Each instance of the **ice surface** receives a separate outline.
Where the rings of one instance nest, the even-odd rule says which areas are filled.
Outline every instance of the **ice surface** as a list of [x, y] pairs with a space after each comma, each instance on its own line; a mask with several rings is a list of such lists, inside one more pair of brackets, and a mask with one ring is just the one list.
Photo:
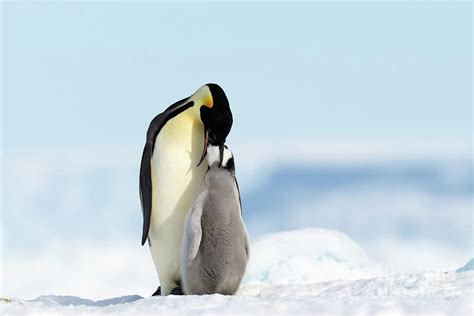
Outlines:
[[28, 302], [46, 304], [44, 305], [78, 306], [98, 306], [102, 307], [110, 305], [129, 303], [144, 298], [138, 295], [130, 295], [113, 298], [95, 301], [88, 299], [83, 299], [78, 297], [72, 296], [50, 295], [44, 295]]
[[473, 258], [462, 267], [456, 270], [456, 272], [463, 272], [470, 271], [474, 270], [474, 258]]
[[[64, 314], [75, 315], [172, 315], [233, 314], [292, 315], [296, 313], [341, 315], [350, 314], [364, 315], [368, 314], [385, 315], [423, 314], [428, 315], [472, 315], [471, 299], [473, 294], [474, 280], [474, 271], [462, 273], [431, 273], [405, 274], [358, 280], [342, 280], [302, 285], [249, 285], [242, 288], [236, 296], [209, 295], [199, 296], [181, 296], [153, 297], [103, 306], [87, 304], [74, 305], [70, 302], [91, 302], [80, 298], [54, 299], [44, 297], [33, 301], [24, 301], [16, 300], [10, 301], [0, 300], [0, 314], [5, 315], [60, 315]], [[110, 300], [120, 302], [122, 298]]]
[[[74, 296], [45, 295], [31, 301], [18, 299], [0, 298], [0, 315], [104, 315], [149, 315], [258, 314], [264, 315], [325, 314], [338, 315], [353, 314], [400, 315], [417, 313], [444, 315], [473, 315], [471, 300], [474, 290], [474, 271], [467, 271], [463, 273], [447, 272], [428, 272], [372, 277], [382, 272], [378, 265], [370, 260], [363, 249], [346, 235], [336, 231], [321, 229], [305, 229], [294, 231], [281, 232], [262, 237], [252, 245], [251, 258], [243, 286], [235, 296], [210, 295], [200, 296], [176, 296], [143, 298], [137, 294], [96, 301]], [[45, 284], [45, 291], [49, 285]]]
[[309, 228], [306, 229], [269, 234], [259, 239], [252, 245], [249, 263], [244, 280], [244, 284], [306, 284], [339, 279], [357, 279], [377, 276], [381, 274], [381, 268], [369, 259], [363, 249], [346, 235], [333, 230]]

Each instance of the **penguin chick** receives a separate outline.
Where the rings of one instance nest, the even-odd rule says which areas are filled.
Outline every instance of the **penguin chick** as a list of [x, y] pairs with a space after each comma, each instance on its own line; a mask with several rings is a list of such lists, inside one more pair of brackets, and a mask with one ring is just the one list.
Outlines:
[[192, 295], [212, 294], [217, 293], [225, 295], [231, 295], [237, 292], [244, 274], [249, 257], [249, 237], [241, 215], [240, 195], [235, 175], [234, 158], [227, 146], [218, 146], [208, 145], [207, 150], [208, 170], [205, 176], [201, 192], [187, 214], [181, 248], [181, 265], [182, 289], [185, 294]]

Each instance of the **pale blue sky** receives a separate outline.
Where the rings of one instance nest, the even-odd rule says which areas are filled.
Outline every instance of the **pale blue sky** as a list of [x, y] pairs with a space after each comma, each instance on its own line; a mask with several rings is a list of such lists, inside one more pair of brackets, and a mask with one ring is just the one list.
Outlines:
[[3, 144], [5, 150], [41, 146], [142, 144], [149, 120], [171, 103], [190, 94], [205, 82], [218, 82], [226, 91], [236, 118], [230, 141], [244, 141], [253, 138], [276, 141], [279, 137], [296, 138], [352, 137], [359, 138], [432, 138], [445, 137], [469, 141], [471, 133], [472, 12], [470, 3], [298, 3], [226, 3], [163, 4], [157, 3], [84, 3], [62, 4], [3, 3], [3, 58], [2, 62], [3, 90]]

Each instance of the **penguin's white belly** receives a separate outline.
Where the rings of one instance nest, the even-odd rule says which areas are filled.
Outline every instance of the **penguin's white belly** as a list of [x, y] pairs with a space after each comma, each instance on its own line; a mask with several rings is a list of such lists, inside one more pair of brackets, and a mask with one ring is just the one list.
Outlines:
[[153, 186], [151, 223], [149, 235], [150, 241], [150, 249], [160, 281], [162, 295], [168, 295], [174, 287], [178, 286], [180, 279], [180, 250], [183, 233], [184, 224], [187, 213], [200, 192], [203, 179], [207, 168], [206, 164], [196, 167], [203, 149], [204, 143], [203, 126], [201, 122], [195, 119], [185, 111], [169, 121], [165, 125], [157, 136], [151, 162], [152, 187]]

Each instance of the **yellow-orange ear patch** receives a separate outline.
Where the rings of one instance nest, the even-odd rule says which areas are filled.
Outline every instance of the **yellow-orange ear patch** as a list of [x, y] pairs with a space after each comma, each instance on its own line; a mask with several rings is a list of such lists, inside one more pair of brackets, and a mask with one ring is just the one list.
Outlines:
[[199, 107], [204, 106], [211, 108], [213, 107], [213, 97], [209, 88], [207, 85], [205, 85], [201, 87], [191, 96], [191, 98]]
[[203, 101], [203, 105], [207, 106], [208, 108], [212, 108], [213, 106], [213, 99], [211, 94], [209, 93], [205, 98]]

